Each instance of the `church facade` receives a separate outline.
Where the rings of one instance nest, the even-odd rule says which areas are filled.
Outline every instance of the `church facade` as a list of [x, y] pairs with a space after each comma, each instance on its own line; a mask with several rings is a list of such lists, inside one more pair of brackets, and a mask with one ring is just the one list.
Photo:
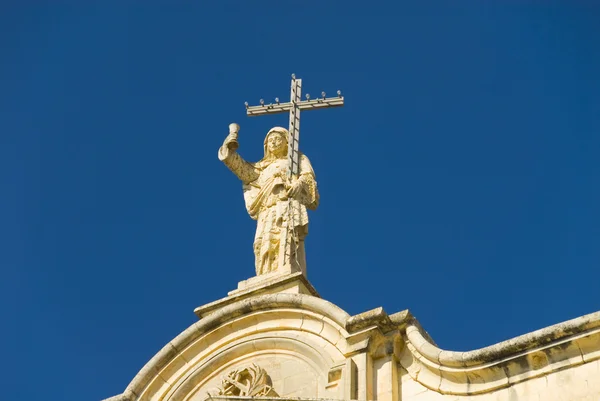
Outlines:
[[464, 401], [600, 401], [600, 312], [548, 327], [492, 346], [469, 352], [454, 352], [440, 349], [408, 310], [390, 314], [379, 308], [351, 316], [337, 306], [321, 298], [302, 272], [279, 274], [275, 272], [244, 281], [225, 298], [197, 308], [195, 312], [200, 320], [171, 341], [146, 364], [122, 393], [104, 401], [146, 401], [291, 400]]

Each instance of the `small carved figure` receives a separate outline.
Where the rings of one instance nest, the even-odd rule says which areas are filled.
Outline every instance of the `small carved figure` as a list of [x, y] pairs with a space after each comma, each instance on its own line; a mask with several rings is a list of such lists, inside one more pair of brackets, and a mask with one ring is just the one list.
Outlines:
[[273, 127], [267, 134], [264, 141], [264, 157], [256, 163], [248, 163], [237, 153], [239, 125], [230, 124], [230, 133], [219, 150], [218, 157], [242, 182], [246, 208], [251, 218], [258, 221], [254, 244], [256, 274], [260, 275], [281, 270], [305, 272], [305, 262], [304, 239], [308, 232], [308, 218], [307, 209], [313, 210], [317, 208], [319, 200], [315, 175], [309, 160], [305, 155], [299, 153], [299, 172], [297, 176], [290, 173], [288, 153], [288, 130], [281, 127]]

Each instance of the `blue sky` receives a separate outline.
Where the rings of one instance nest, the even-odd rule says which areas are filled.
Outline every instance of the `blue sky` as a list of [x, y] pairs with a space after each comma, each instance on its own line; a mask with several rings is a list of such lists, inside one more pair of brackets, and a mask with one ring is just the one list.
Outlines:
[[467, 351], [599, 310], [600, 172], [600, 7], [581, 2], [387, 2], [279, 2], [58, 2], [5, 2], [0, 8], [0, 184], [1, 302], [4, 393], [7, 400], [98, 400], [121, 392], [138, 371], [162, 346], [196, 320], [193, 308], [222, 297], [254, 273], [252, 247], [254, 224], [244, 209], [240, 184], [215, 155], [232, 121], [240, 123], [240, 153], [249, 160], [260, 159], [264, 135], [273, 125], [287, 125], [286, 115], [247, 119], [243, 104], [288, 97], [291, 72], [302, 78], [305, 93], [344, 91], [346, 107], [302, 114], [301, 149], [312, 161], [321, 194], [321, 206], [312, 215], [307, 245], [308, 277], [323, 297], [354, 315], [381, 305], [390, 313], [409, 308], [442, 348]]

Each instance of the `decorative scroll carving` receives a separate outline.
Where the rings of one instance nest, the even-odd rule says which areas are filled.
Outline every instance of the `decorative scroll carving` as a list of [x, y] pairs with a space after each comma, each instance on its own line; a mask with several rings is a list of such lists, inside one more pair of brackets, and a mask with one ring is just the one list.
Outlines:
[[223, 376], [220, 387], [216, 391], [215, 395], [222, 396], [249, 396], [247, 397], [264, 396], [276, 397], [279, 395], [273, 390], [271, 381], [268, 375], [264, 369], [255, 364], [253, 364], [247, 367], [235, 369]]

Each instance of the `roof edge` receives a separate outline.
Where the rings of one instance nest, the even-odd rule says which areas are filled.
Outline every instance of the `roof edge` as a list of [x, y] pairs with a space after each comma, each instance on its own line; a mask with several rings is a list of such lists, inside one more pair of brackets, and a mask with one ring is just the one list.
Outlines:
[[543, 328], [487, 347], [464, 352], [444, 350], [436, 346], [430, 339], [428, 335], [420, 326], [416, 320], [407, 325], [406, 332], [408, 341], [417, 349], [420, 354], [430, 361], [448, 367], [468, 367], [486, 364], [513, 356], [525, 351], [567, 340], [572, 337], [600, 328], [600, 311], [599, 311]]
[[344, 328], [350, 316], [349, 314], [337, 306], [320, 298], [311, 295], [299, 294], [280, 293], [260, 295], [245, 299], [225, 306], [193, 324], [164, 346], [137, 374], [127, 387], [123, 394], [115, 397], [127, 396], [128, 398], [107, 399], [110, 401], [135, 401], [152, 378], [156, 377], [167, 364], [193, 341], [202, 335], [238, 317], [258, 311], [276, 308], [288, 308], [308, 310], [325, 316]]

